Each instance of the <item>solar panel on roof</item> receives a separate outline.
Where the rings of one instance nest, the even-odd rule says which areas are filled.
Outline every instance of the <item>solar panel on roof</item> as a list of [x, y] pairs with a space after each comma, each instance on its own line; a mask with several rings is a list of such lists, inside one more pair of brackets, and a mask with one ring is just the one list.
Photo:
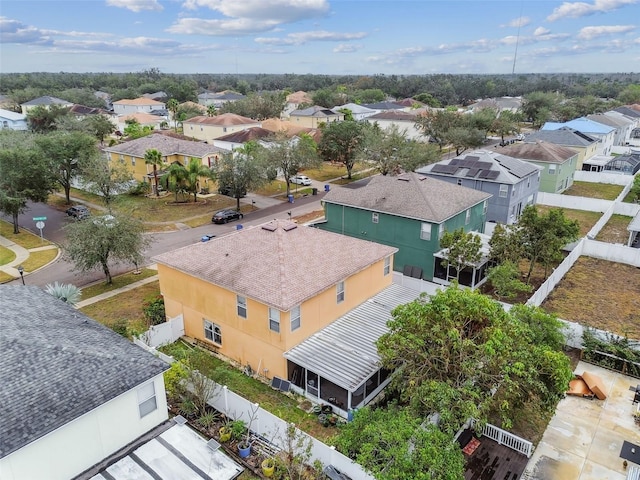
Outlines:
[[476, 162], [475, 166], [480, 169], [490, 170], [492, 165], [490, 162], [486, 162], [478, 161], [480, 162]]
[[489, 173], [489, 170], [481, 170], [478, 176], [478, 178], [486, 178], [488, 173]]
[[480, 171], [480, 169], [476, 168], [473, 168], [469, 169], [466, 175], [466, 177], [475, 177]]
[[489, 180], [493, 180], [495, 179], [499, 176], [499, 172], [497, 171], [488, 171], [487, 173], [487, 177], [485, 177]]
[[469, 155], [465, 158], [468, 160], [476, 161], [480, 159], [480, 157], [472, 155]]
[[455, 158], [450, 161], [449, 165], [458, 165], [459, 161], [461, 160], [459, 159]]
[[458, 167], [457, 165], [455, 166], [438, 164], [433, 167], [431, 171], [434, 173], [438, 173], [451, 174], [455, 173], [457, 171]]

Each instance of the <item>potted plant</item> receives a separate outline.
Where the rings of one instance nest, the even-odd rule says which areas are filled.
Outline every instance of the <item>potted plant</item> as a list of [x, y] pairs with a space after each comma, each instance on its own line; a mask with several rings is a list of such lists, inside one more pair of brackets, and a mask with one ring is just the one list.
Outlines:
[[233, 422], [230, 421], [228, 417], [225, 417], [223, 426], [219, 428], [219, 438], [220, 442], [227, 442], [232, 438], [233, 432], [232, 426]]
[[275, 471], [275, 461], [273, 457], [269, 457], [265, 459], [264, 459], [261, 464], [263, 475], [266, 477], [272, 477]]
[[251, 452], [251, 426], [257, 414], [259, 408], [259, 404], [254, 404], [249, 415], [249, 420], [246, 425], [244, 438], [242, 438], [238, 444], [239, 455], [241, 458], [245, 458], [249, 456]]

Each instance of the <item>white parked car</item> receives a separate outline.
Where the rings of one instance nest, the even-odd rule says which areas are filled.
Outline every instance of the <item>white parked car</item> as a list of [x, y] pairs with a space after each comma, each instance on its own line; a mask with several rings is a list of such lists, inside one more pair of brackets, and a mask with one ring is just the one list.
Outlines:
[[296, 175], [290, 179], [290, 182], [296, 184], [307, 186], [313, 185], [312, 184], [311, 179], [304, 175]]

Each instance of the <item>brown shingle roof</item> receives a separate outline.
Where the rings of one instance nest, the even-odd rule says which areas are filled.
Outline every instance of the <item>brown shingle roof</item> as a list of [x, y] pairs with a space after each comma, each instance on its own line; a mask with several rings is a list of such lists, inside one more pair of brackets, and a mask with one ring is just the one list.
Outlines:
[[237, 143], [244, 143], [253, 140], [257, 140], [262, 139], [273, 136], [274, 132], [264, 128], [258, 127], [252, 127], [245, 130], [231, 133], [227, 135], [217, 138], [216, 141], [223, 141]]
[[259, 127], [260, 122], [246, 117], [231, 113], [226, 113], [214, 117], [202, 116], [193, 117], [183, 122], [185, 124], [200, 124], [222, 126], [247, 125], [258, 125]]
[[341, 188], [333, 189], [324, 196], [324, 202], [351, 206], [367, 210], [431, 222], [440, 223], [491, 197], [491, 194], [427, 177], [412, 172], [398, 176], [374, 176], [366, 186], [359, 188]]
[[287, 311], [374, 263], [396, 252], [396, 248], [333, 233], [310, 227], [300, 226], [285, 220], [275, 220], [265, 224], [239, 230], [231, 234], [205, 242], [194, 244], [154, 257], [155, 261], [229, 290], [254, 299], [262, 303]]
[[103, 151], [134, 156], [142, 159], [148, 149], [157, 149], [165, 156], [177, 154], [201, 158], [207, 155], [224, 152], [222, 149], [202, 142], [198, 142], [183, 140], [160, 134], [153, 134], [110, 147], [104, 149]]
[[310, 95], [306, 92], [302, 91], [299, 91], [292, 93], [286, 97], [286, 102], [291, 103], [297, 104], [306, 103], [312, 103], [312, 99]]
[[577, 155], [576, 151], [567, 147], [539, 140], [531, 143], [516, 143], [503, 147], [493, 146], [493, 150], [501, 154], [526, 161], [529, 160], [560, 164], [565, 162], [571, 158]]
[[388, 110], [375, 114], [371, 116], [367, 117], [367, 120], [379, 120], [402, 121], [406, 121], [410, 122], [415, 123], [417, 119], [417, 115], [412, 112], [406, 112], [399, 110]]
[[303, 132], [308, 133], [313, 136], [315, 129], [310, 128], [306, 127], [302, 127], [292, 122], [278, 119], [276, 118], [272, 118], [262, 121], [262, 127], [275, 133], [282, 132], [289, 136], [294, 136], [298, 134]]

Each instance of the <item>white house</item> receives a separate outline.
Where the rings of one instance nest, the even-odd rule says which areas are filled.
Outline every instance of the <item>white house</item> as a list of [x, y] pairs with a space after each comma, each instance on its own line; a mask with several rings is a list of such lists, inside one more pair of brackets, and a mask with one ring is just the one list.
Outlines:
[[26, 115], [3, 109], [0, 109], [0, 129], [23, 130], [27, 130], [28, 128]]
[[557, 130], [563, 127], [569, 127], [577, 131], [599, 140], [596, 153], [606, 155], [610, 155], [614, 142], [616, 129], [607, 125], [593, 121], [585, 117], [581, 117], [563, 123], [551, 122], [547, 122], [542, 126], [541, 130]]
[[381, 111], [373, 109], [357, 104], [353, 103], [348, 103], [343, 105], [334, 107], [332, 110], [337, 113], [344, 113], [345, 109], [349, 110], [354, 120], [359, 121], [376, 114]]
[[166, 421], [168, 417], [163, 372], [169, 368], [168, 364], [140, 348], [118, 334], [37, 287], [21, 286], [0, 286], [0, 303], [3, 313], [0, 319], [0, 350], [2, 354], [0, 365], [0, 400], [3, 410], [0, 425], [0, 475], [3, 480], [19, 480], [32, 479], [65, 480], [75, 477]]
[[428, 141], [428, 137], [424, 135], [422, 130], [416, 127], [418, 116], [413, 112], [409, 112], [398, 110], [387, 110], [368, 117], [364, 120], [372, 124], [376, 123], [382, 129], [386, 131], [395, 126], [399, 132], [404, 134], [407, 139], [425, 142]]
[[22, 113], [26, 115], [28, 111], [32, 109], [40, 106], [48, 109], [52, 106], [55, 106], [63, 108], [68, 108], [73, 106], [73, 103], [65, 100], [50, 96], [42, 96], [21, 104]]

